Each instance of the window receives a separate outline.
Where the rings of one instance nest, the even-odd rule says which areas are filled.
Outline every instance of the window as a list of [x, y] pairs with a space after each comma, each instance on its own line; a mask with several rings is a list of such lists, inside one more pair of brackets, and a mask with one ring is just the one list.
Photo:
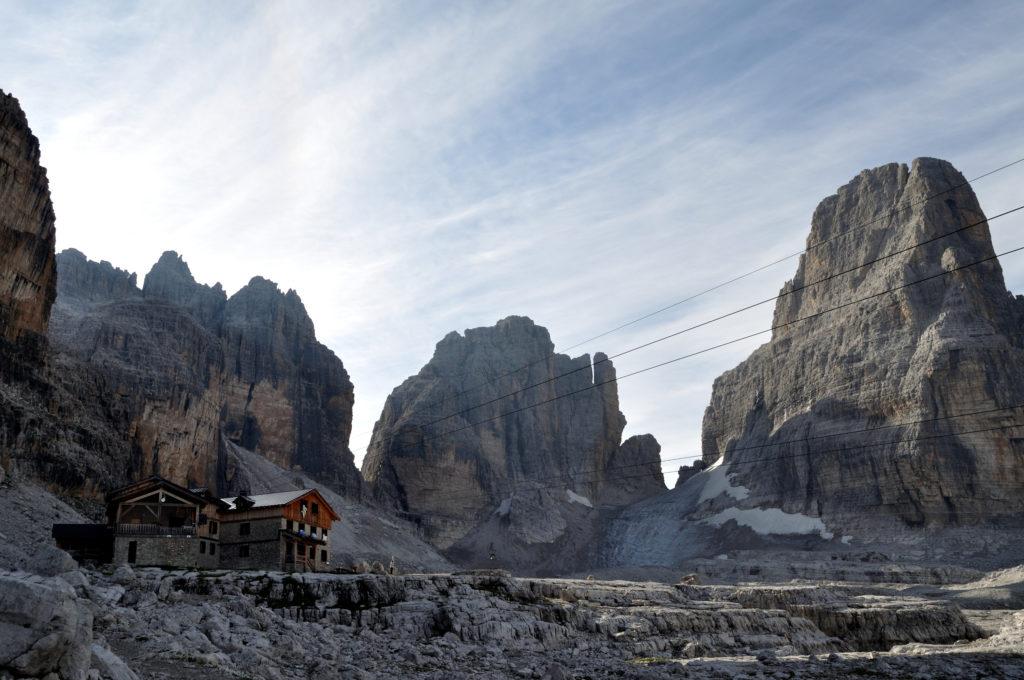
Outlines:
[[288, 520], [287, 523], [287, 530], [290, 531], [294, 531], [294, 521], [292, 520]]
[[311, 511], [313, 516], [318, 516], [319, 512], [319, 508], [318, 503], [313, 502], [315, 503], [312, 503], [312, 509]]
[[210, 543], [209, 550], [209, 554], [213, 556], [216, 552], [216, 544], [214, 543]]
[[128, 563], [135, 563], [137, 558], [137, 541], [130, 541], [128, 547], [128, 554], [127, 559]]
[[209, 520], [209, 533], [212, 535], [217, 535], [218, 531], [218, 522], [214, 520]]
[[303, 534], [306, 530], [306, 524], [304, 523], [299, 524], [300, 532], [303, 532]]
[[239, 536], [247, 536], [251, 534], [251, 526], [249, 522], [244, 522], [239, 525]]
[[322, 536], [325, 540], [326, 539], [328, 535], [328, 532], [325, 528], [322, 532]]
[[240, 545], [239, 548], [239, 557], [250, 557], [250, 545]]
[[207, 550], [206, 551], [207, 546], [206, 542], [201, 540], [200, 543], [199, 549], [200, 554], [206, 554]]
[[327, 552], [326, 550], [321, 550], [321, 561], [325, 563], [328, 561]]
[[309, 548], [308, 554], [310, 558], [315, 558], [315, 547], [311, 546]]

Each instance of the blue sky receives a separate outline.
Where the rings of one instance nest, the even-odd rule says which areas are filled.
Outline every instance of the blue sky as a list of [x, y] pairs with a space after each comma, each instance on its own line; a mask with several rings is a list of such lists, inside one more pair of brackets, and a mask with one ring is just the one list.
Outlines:
[[[429, 359], [435, 343], [449, 331], [490, 324], [509, 314], [526, 314], [550, 329], [557, 346], [568, 346], [652, 309], [803, 247], [814, 205], [864, 168], [926, 155], [948, 158], [970, 178], [1024, 155], [1024, 4], [1012, 2], [823, 2], [187, 3], [13, 3], [0, 1], [6, 43], [0, 51], [0, 88], [18, 95], [42, 144], [58, 218], [58, 244], [144, 275], [163, 250], [179, 250], [201, 282], [221, 281], [230, 293], [258, 273], [300, 293], [324, 342], [341, 356], [356, 385], [354, 450], [360, 458], [387, 393]], [[713, 378], [745, 357], [758, 339], [621, 382], [621, 401], [630, 433], [654, 432], [667, 458], [700, 453], [700, 423]], [[613, 352], [766, 296], [793, 274], [794, 260], [579, 350]], [[771, 325], [767, 306], [617, 361], [621, 374]], [[976, 189], [989, 215], [1018, 204], [1024, 169], [1019, 167], [979, 182]], [[1024, 218], [1016, 216], [992, 224], [997, 250], [1024, 244]], [[1024, 291], [1024, 257], [1003, 262], [1011, 290]]]

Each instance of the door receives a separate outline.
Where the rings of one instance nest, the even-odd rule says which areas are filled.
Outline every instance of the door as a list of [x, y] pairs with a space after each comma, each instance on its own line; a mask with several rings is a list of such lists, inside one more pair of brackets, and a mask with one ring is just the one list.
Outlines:
[[128, 555], [127, 559], [128, 563], [133, 564], [136, 562], [137, 556], [137, 541], [130, 541], [128, 547]]

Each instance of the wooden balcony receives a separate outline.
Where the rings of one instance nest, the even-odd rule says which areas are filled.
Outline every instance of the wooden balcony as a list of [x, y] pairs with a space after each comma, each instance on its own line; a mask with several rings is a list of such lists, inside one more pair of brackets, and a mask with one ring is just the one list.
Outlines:
[[291, 555], [286, 555], [285, 562], [285, 571], [300, 572], [311, 572], [315, 571], [314, 560], [304, 556], [298, 557]]
[[176, 537], [190, 537], [196, 535], [196, 527], [193, 525], [189, 525], [177, 527], [171, 527], [154, 524], [117, 524], [115, 534], [119, 536], [153, 536]]

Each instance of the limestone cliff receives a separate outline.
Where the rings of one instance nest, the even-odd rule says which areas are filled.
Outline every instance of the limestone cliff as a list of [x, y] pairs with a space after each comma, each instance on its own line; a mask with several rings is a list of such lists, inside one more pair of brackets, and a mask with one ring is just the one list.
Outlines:
[[316, 339], [312, 323], [295, 291], [282, 292], [273, 283], [257, 277], [228, 299], [219, 284], [211, 287], [196, 282], [180, 255], [165, 252], [146, 277], [142, 291], [135, 286], [135, 275], [90, 261], [77, 251], [66, 251], [57, 256], [60, 286], [49, 333], [57, 349], [90, 365], [101, 374], [130, 420], [128, 434], [133, 450], [132, 476], [160, 474], [180, 482], [214, 487], [230, 484], [231, 467], [224, 465], [221, 434], [284, 467], [298, 466], [352, 495], [360, 495], [361, 481], [348, 446], [354, 390], [340, 360]]
[[[452, 332], [438, 343], [432, 360], [388, 396], [362, 467], [376, 497], [416, 517], [434, 543], [457, 553], [469, 543], [484, 550], [493, 542], [522, 553], [532, 547], [571, 540], [601, 507], [623, 504], [664, 491], [656, 441], [650, 435], [621, 442], [625, 419], [619, 410], [614, 368], [602, 355], [573, 358], [555, 353], [548, 331], [524, 317], [509, 317], [492, 326], [467, 330], [464, 335]], [[570, 392], [575, 394], [532, 408], [523, 408]], [[538, 386], [503, 398], [538, 382]]]
[[0, 90], [0, 224], [0, 351], [2, 355], [0, 379], [20, 372], [23, 362], [27, 362], [26, 370], [41, 362], [46, 348], [46, 335], [49, 313], [56, 294], [56, 274], [54, 266], [55, 217], [50, 197], [46, 172], [40, 164], [40, 152], [38, 140], [32, 133], [17, 99]]
[[[916, 285], [907, 284], [993, 256], [988, 223], [943, 236], [985, 218], [974, 193], [961, 176], [948, 162], [921, 157], [911, 165], [891, 164], [865, 171], [820, 203], [813, 217], [807, 251], [776, 306], [774, 336], [740, 365], [717, 378], [703, 424], [703, 460], [708, 466], [723, 458], [741, 508], [769, 506], [824, 519], [829, 528], [857, 536], [856, 527], [873, 518], [888, 517], [909, 525], [954, 525], [1009, 522], [1024, 510], [1024, 427], [1007, 427], [1024, 421], [1024, 409], [1007, 409], [1024, 401], [1023, 302], [1006, 291], [1000, 264], [995, 259]], [[941, 238], [823, 284], [807, 286], [823, 277], [936, 237]], [[804, 321], [797, 321], [838, 305], [905, 285], [896, 291]]]
[[121, 481], [130, 453], [118, 431], [123, 418], [104, 390], [102, 378], [76, 361], [50, 354], [47, 339], [48, 323], [56, 292], [56, 270], [54, 256], [55, 221], [45, 169], [40, 165], [40, 148], [16, 99], [0, 91], [0, 477], [34, 476], [53, 486], [78, 489], [86, 494], [96, 490], [99, 480]]

